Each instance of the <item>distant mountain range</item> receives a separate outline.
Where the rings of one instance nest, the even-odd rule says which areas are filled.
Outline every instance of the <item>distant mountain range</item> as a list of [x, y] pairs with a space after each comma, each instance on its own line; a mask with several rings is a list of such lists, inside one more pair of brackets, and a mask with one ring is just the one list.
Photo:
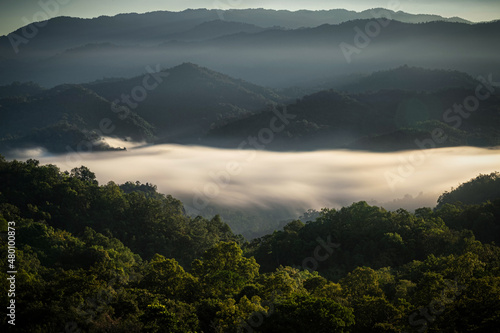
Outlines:
[[[232, 78], [223, 74], [189, 63], [183, 64], [163, 71], [163, 82], [147, 93], [147, 98], [140, 102], [136, 101], [137, 107], [132, 109], [155, 127], [158, 137], [164, 140], [196, 140], [212, 128], [254, 113], [263, 109], [268, 105], [282, 101], [283, 97], [279, 96], [275, 91], [249, 83], [245, 81]], [[122, 93], [131, 94], [135, 87], [141, 87], [144, 83], [145, 75], [130, 79], [116, 80], [91, 83], [84, 86], [92, 90], [110, 101], [119, 100]], [[128, 104], [120, 101], [120, 105], [126, 106]]]
[[[447, 138], [435, 146], [455, 146], [460, 145], [493, 146], [500, 145], [499, 113], [500, 95], [494, 94], [480, 104], [478, 110], [458, 120], [456, 113], [445, 115], [448, 109], [470, 96], [474, 96], [476, 89], [481, 83], [464, 73], [454, 71], [430, 70], [405, 66], [361, 77], [347, 85], [343, 91], [327, 89], [303, 97], [292, 103], [285, 91], [278, 91], [248, 83], [191, 63], [184, 64], [153, 74], [148, 73], [129, 79], [108, 79], [80, 85], [62, 85], [46, 90], [32, 83], [16, 83], [0, 88], [0, 150], [4, 152], [16, 148], [43, 147], [53, 152], [65, 152], [84, 148], [89, 141], [95, 144], [92, 150], [107, 150], [117, 148], [106, 146], [101, 139], [102, 135], [155, 143], [199, 144], [237, 149], [248, 137], [259, 137], [277, 115], [292, 115], [276, 126], [280, 128], [270, 139], [268, 132], [263, 146], [267, 149], [282, 150], [302, 150], [344, 148], [386, 151], [405, 149], [418, 149], [416, 141], [431, 138], [435, 129], [440, 129]], [[155, 84], [155, 75], [159, 75], [161, 83]]]
[[316, 90], [333, 89], [352, 93], [385, 90], [431, 91], [450, 88], [475, 88], [479, 83], [469, 75], [458, 71], [430, 70], [424, 70], [420, 68], [412, 67], [405, 65], [395, 69], [380, 71], [365, 75], [355, 75], [321, 83], [314, 87]]
[[229, 35], [247, 33], [249, 34], [262, 32], [267, 29], [251, 24], [219, 20], [214, 20], [199, 24], [192, 29], [184, 32], [168, 35], [164, 38], [168, 41], [186, 41], [199, 41], [213, 39]]
[[[259, 9], [225, 10], [190, 9], [180, 12], [159, 11], [142, 14], [122, 14], [111, 17], [106, 16], [90, 19], [85, 19], [66, 17], [58, 17], [50, 19], [44, 27], [40, 29], [42, 33], [31, 40], [29, 44], [23, 46], [25, 52], [33, 51], [39, 49], [63, 51], [83, 44], [107, 42], [120, 43], [135, 43], [146, 45], [172, 39], [186, 40], [199, 39], [199, 33], [212, 37], [242, 32], [256, 32], [260, 29], [278, 27], [286, 29], [311, 28], [326, 24], [337, 24], [354, 20], [379, 18], [388, 15], [391, 19], [408, 23], [420, 23], [436, 21], [467, 23], [472, 23], [459, 17], [447, 18], [435, 15], [417, 15], [377, 8], [375, 9], [358, 12], [341, 9], [318, 11], [301, 10], [295, 11]], [[6, 57], [16, 57], [16, 53], [2, 51], [13, 51], [10, 46], [2, 50], [1, 54]], [[7, 38], [3, 38], [0, 42], [4, 46], [9, 45]], [[23, 32], [21, 28], [12, 33], [23, 36]], [[216, 24], [206, 24], [215, 20]], [[213, 34], [217, 29], [221, 32]], [[63, 38], [71, 35], [73, 38]]]
[[[139, 141], [195, 142], [214, 127], [256, 112], [266, 108], [270, 104], [279, 102], [284, 99], [271, 90], [206, 69], [190, 63], [187, 63], [152, 75], [147, 73], [141, 76], [128, 79], [117, 79], [98, 81], [83, 85], [62, 85], [46, 90], [32, 83], [23, 84], [17, 83], [7, 86], [0, 87], [0, 125], [0, 148], [7, 149], [41, 146], [55, 152], [68, 152], [67, 146], [74, 150], [89, 142], [95, 142], [94, 150], [105, 150], [110, 148], [100, 142], [100, 136], [111, 136]], [[148, 96], [136, 95], [136, 86], [142, 89]], [[157, 82], [154, 75], [158, 75], [161, 82]], [[154, 87], [148, 92], [145, 87]]]
[[[500, 95], [494, 94], [477, 104], [477, 110], [469, 111], [463, 106], [464, 102], [477, 94], [477, 86], [483, 92], [487, 92], [482, 84], [466, 74], [454, 71], [427, 70], [405, 67], [375, 73], [348, 85], [349, 91], [325, 90], [304, 97], [286, 106], [286, 113], [290, 115], [289, 123], [286, 127], [273, 135], [272, 140], [264, 139], [265, 145], [260, 142], [254, 148], [260, 148], [280, 150], [306, 150], [340, 148], [359, 149], [375, 151], [386, 151], [466, 145], [479, 146], [500, 146], [500, 113], [498, 107], [500, 103]], [[243, 141], [250, 137], [257, 137], [262, 130], [268, 128], [271, 120], [275, 115], [271, 112], [267, 111], [246, 117], [215, 129], [207, 136], [207, 142], [224, 147], [236, 147]]]
[[[54, 152], [69, 152], [73, 150], [88, 151], [92, 142], [95, 146], [89, 150], [97, 151], [110, 149], [100, 138], [109, 127], [114, 126], [113, 135], [120, 137], [136, 140], [153, 139], [153, 127], [132, 111], [125, 120], [120, 119], [119, 114], [112, 112], [111, 103], [90, 90], [78, 85], [62, 85], [54, 88], [23, 97], [9, 97], [0, 99], [0, 148], [7, 150], [14, 148], [42, 147]], [[25, 85], [17, 88], [19, 92], [25, 93]]]
[[[406, 64], [425, 68], [452, 69], [471, 73], [498, 72], [500, 67], [500, 22], [473, 24], [458, 18], [447, 19], [430, 15], [413, 15], [400, 12], [389, 12], [378, 9], [359, 13], [342, 10], [320, 11], [278, 11], [259, 9], [220, 11], [200, 9], [180, 12], [158, 12], [143, 14], [128, 14], [90, 19], [60, 17], [49, 20], [45, 26], [38, 29], [34, 37], [24, 38], [27, 27], [0, 38], [0, 84], [6, 85], [16, 81], [33, 81], [47, 87], [67, 83], [78, 84], [110, 77], [129, 77], [142, 74], [147, 66], [161, 64], [164, 68], [173, 67], [185, 62], [192, 62], [256, 84], [281, 88], [302, 84], [309, 81], [355, 74], [359, 72], [369, 73]], [[379, 19], [383, 12], [396, 21]], [[367, 33], [366, 28], [376, 29]]]
[[[446, 19], [438, 16], [409, 14], [376, 9], [359, 13], [343, 10], [317, 11], [281, 11], [257, 9], [223, 11], [199, 9], [180, 12], [158, 12], [86, 19], [59, 17], [49, 20], [44, 27], [28, 26], [0, 38], [0, 136], [0, 150], [41, 146], [53, 152], [81, 149], [85, 143], [92, 142], [95, 150], [113, 150], [101, 140], [103, 136], [159, 143], [201, 144], [235, 148], [243, 141], [268, 127], [271, 119], [281, 112], [291, 112], [295, 117], [285, 119], [286, 127], [272, 138], [265, 148], [280, 150], [331, 148], [348, 148], [378, 150], [414, 149], [416, 141], [427, 137], [434, 128], [440, 128], [447, 137], [441, 146], [466, 145], [492, 146], [499, 144], [498, 94], [494, 93], [479, 105], [480, 111], [462, 119], [446, 122], [445, 111], [474, 93], [479, 83], [474, 79], [478, 74], [500, 78], [500, 21], [476, 24], [457, 18]], [[26, 37], [26, 30], [38, 28], [34, 36]]]

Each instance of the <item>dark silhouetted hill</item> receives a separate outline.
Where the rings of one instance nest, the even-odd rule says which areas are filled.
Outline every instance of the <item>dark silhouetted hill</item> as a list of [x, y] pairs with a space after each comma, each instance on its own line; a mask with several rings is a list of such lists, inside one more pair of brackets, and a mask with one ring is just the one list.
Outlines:
[[[192, 140], [201, 136], [214, 127], [264, 109], [268, 104], [279, 102], [282, 98], [272, 90], [248, 83], [191, 63], [186, 63], [163, 71], [162, 83], [148, 93], [146, 98], [138, 104], [135, 110], [138, 114], [156, 127], [158, 136], [166, 140]], [[135, 87], [143, 85], [144, 75], [138, 77], [111, 82], [95, 83], [86, 86], [111, 101], [119, 99], [122, 94], [129, 94]]]

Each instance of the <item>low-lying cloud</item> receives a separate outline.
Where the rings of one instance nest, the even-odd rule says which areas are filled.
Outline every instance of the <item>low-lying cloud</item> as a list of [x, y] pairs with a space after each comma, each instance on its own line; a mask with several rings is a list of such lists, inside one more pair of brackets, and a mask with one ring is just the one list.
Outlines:
[[55, 164], [65, 171], [85, 164], [95, 173], [101, 184], [113, 181], [120, 184], [129, 181], [149, 182], [158, 186], [159, 191], [181, 199], [188, 209], [195, 212], [212, 205], [238, 207], [289, 207], [291, 211], [302, 212], [306, 209], [335, 208], [363, 200], [390, 209], [405, 208], [410, 210], [425, 206], [434, 207], [440, 194], [482, 173], [490, 173], [500, 169], [500, 155], [498, 150], [463, 147], [437, 149], [430, 151], [411, 151], [391, 153], [378, 153], [340, 150], [308, 152], [278, 152], [218, 149], [205, 147], [172, 145], [158, 145], [130, 148], [126, 151], [55, 156], [44, 155], [37, 157], [43, 164]]

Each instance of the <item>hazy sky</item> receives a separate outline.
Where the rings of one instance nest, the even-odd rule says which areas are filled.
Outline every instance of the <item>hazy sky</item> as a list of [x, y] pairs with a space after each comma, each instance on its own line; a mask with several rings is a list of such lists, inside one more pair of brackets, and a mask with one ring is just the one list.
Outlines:
[[[392, 2], [400, 2], [400, 10], [411, 13], [426, 13], [442, 15], [446, 17], [459, 16], [472, 21], [486, 21], [500, 19], [500, 0], [494, 0], [355, 0], [313, 0], [209, 0], [90, 0], [0, 0], [0, 35], [5, 35], [28, 23], [32, 21], [40, 21], [45, 12], [49, 12], [49, 17], [59, 16], [92, 17], [103, 15], [114, 15], [120, 13], [136, 12], [140, 13], [158, 10], [180, 11], [189, 8], [234, 9], [249, 8], [263, 8], [297, 10], [302, 9], [320, 10], [325, 9], [345, 8], [351, 10], [360, 11], [376, 7], [390, 8]], [[49, 10], [42, 10], [42, 4], [46, 4]], [[55, 8], [54, 3], [59, 7]]]

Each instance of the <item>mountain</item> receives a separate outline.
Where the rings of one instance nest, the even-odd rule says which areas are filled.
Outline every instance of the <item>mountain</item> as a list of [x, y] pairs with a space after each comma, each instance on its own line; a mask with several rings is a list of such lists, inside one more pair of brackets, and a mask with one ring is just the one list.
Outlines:
[[383, 17], [389, 17], [394, 20], [409, 23], [422, 23], [436, 21], [440, 21], [464, 23], [472, 23], [459, 17], [445, 18], [437, 15], [411, 14], [400, 11], [396, 12], [395, 11], [381, 8], [376, 8], [360, 12], [338, 9], [313, 11], [307, 10], [292, 11], [284, 10], [251, 9], [222, 11], [221, 14], [226, 20], [249, 23], [264, 27], [280, 26], [290, 29], [295, 29], [303, 27], [314, 27], [326, 24], [340, 24], [345, 22], [354, 20], [371, 19]]
[[[89, 19], [66, 17], [58, 17], [48, 20], [46, 26], [39, 28], [42, 33], [38, 34], [38, 27], [36, 38], [30, 39], [28, 44], [20, 46], [21, 53], [34, 53], [43, 50], [61, 51], [84, 44], [105, 42], [120, 43], [138, 43], [144, 46], [163, 41], [174, 35], [198, 31], [202, 34], [206, 33], [198, 25], [217, 20], [222, 21], [233, 22], [232, 29], [228, 29], [228, 33], [234, 33], [234, 23], [240, 23], [268, 28], [278, 26], [289, 29], [295, 29], [303, 27], [314, 27], [324, 24], [339, 24], [350, 20], [379, 18], [381, 14], [388, 15], [395, 20], [410, 23], [420, 23], [434, 21], [445, 21], [465, 23], [471, 23], [459, 18], [445, 18], [434, 15], [417, 15], [381, 9], [368, 10], [359, 13], [340, 9], [321, 11], [313, 11], [305, 10], [295, 11], [259, 9], [227, 10], [190, 9], [180, 12], [159, 11], [142, 14], [131, 13], [127, 14], [121, 14], [111, 17], [105, 16]], [[14, 58], [22, 54], [15, 54], [6, 35], [0, 38], [0, 53], [5, 57]], [[11, 32], [19, 36], [23, 36], [23, 28]]]
[[[54, 18], [33, 38], [16, 46], [19, 53], [15, 53], [8, 36], [0, 37], [0, 70], [2, 74], [0, 84], [9, 84], [14, 81], [33, 81], [49, 87], [65, 83], [79, 84], [107, 77], [140, 75], [147, 65], [161, 64], [165, 68], [175, 66], [183, 62], [192, 62], [257, 84], [282, 88], [330, 76], [348, 75], [360, 72], [368, 73], [401, 65], [458, 70], [474, 74], [498, 71], [499, 22], [477, 24], [437, 21], [417, 24], [378, 20], [364, 14], [367, 18], [338, 23], [328, 18], [335, 17], [334, 12], [288, 12], [260, 10], [222, 11], [191, 10], [179, 13], [161, 12], [142, 14], [129, 14], [92, 19]], [[366, 28], [374, 24], [379, 26], [372, 32], [366, 33]], [[22, 37], [22, 29], [9, 36]], [[398, 17], [396, 13], [390, 17]]]
[[34, 95], [40, 93], [44, 90], [41, 86], [33, 82], [27, 82], [23, 83], [16, 81], [9, 85], [5, 86], [0, 86], [0, 98], [13, 97], [17, 97]]
[[66, 146], [76, 149], [89, 141], [97, 144], [94, 150], [110, 149], [100, 141], [102, 136], [111, 136], [139, 141], [176, 142], [188, 143], [195, 142], [212, 128], [260, 111], [275, 103], [280, 102], [283, 98], [270, 89], [262, 87], [189, 63], [185, 63], [170, 69], [162, 70], [149, 68], [150, 73], [128, 79], [118, 78], [101, 80], [82, 85], [66, 84], [47, 90], [30, 83], [25, 84], [15, 83], [8, 86], [0, 87], [0, 92], [14, 96], [0, 99], [0, 147], [4, 150], [37, 146], [44, 147], [53, 152], [67, 152]]
[[153, 140], [153, 127], [136, 114], [131, 112], [126, 118], [122, 119], [122, 113], [114, 112], [110, 102], [90, 90], [78, 85], [62, 85], [49, 90], [45, 90], [32, 96], [4, 98], [0, 100], [0, 148], [4, 151], [16, 148], [43, 147], [53, 152], [66, 152], [70, 150], [89, 150], [89, 143], [95, 144], [92, 150], [107, 150], [112, 148], [100, 141], [102, 135], [115, 136], [125, 139], [130, 138], [134, 140]]
[[429, 91], [452, 88], [466, 88], [471, 89], [477, 86], [478, 82], [468, 74], [462, 72], [449, 70], [427, 69], [412, 67], [406, 65], [393, 69], [380, 71], [367, 75], [359, 75], [348, 78], [343, 77], [343, 81], [350, 81], [350, 83], [344, 83], [337, 80], [321, 84], [317, 87], [332, 88], [352, 93], [361, 92], [387, 90]]
[[190, 30], [180, 33], [167, 36], [166, 39], [170, 41], [174, 40], [185, 41], [198, 41], [218, 38], [223, 36], [244, 33], [258, 33], [266, 30], [267, 29], [251, 24], [236, 22], [232, 22], [221, 20], [215, 20], [202, 23]]
[[[500, 246], [500, 200], [474, 205], [445, 205], [442, 209], [419, 208], [414, 213], [401, 209], [393, 211], [359, 202], [338, 209], [326, 208], [289, 222], [281, 229], [247, 242], [217, 216], [210, 218], [186, 216], [181, 202], [171, 196], [158, 193], [155, 185], [128, 182], [119, 186], [113, 180], [100, 186], [95, 174], [84, 166], [63, 173], [57, 165], [41, 165], [37, 160], [7, 161], [0, 154], [0, 212], [2, 251], [8, 251], [8, 244], [16, 234], [16, 258], [9, 258], [9, 264], [17, 269], [18, 275], [1, 273], [11, 286], [9, 297], [13, 296], [14, 280], [16, 302], [10, 302], [9, 308], [17, 310], [2, 318], [1, 325], [15, 324], [18, 332], [58, 332], [62, 331], [117, 332], [234, 332], [257, 329], [261, 332], [410, 332], [419, 327], [437, 332], [457, 331], [496, 332], [500, 309]], [[421, 310], [431, 311], [432, 317], [426, 316], [414, 321]], [[13, 318], [31, 318], [15, 322]]]
[[265, 111], [233, 122], [215, 129], [207, 136], [207, 142], [214, 142], [225, 147], [236, 147], [249, 136], [257, 136], [261, 129], [269, 128], [272, 120], [279, 114], [289, 114], [290, 119], [285, 122], [279, 124], [278, 128], [283, 125], [284, 131], [277, 131], [271, 143], [265, 147], [271, 149], [305, 149], [314, 142], [317, 148], [328, 147], [338, 147], [366, 133], [378, 116], [367, 106], [345, 94], [331, 90], [321, 92], [305, 97], [293, 104], [289, 105], [285, 109], [279, 108], [273, 111]]
[[404, 65], [399, 67], [367, 74], [365, 73], [358, 73], [346, 75], [340, 75], [304, 82], [299, 86], [288, 87], [280, 90], [281, 94], [295, 98], [299, 98], [303, 96], [330, 89], [351, 93], [374, 92], [385, 90], [429, 91], [436, 91], [441, 89], [456, 88], [466, 88], [471, 89], [476, 87], [478, 83], [473, 77], [468, 74], [454, 70], [426, 69], [419, 67], [412, 67]]
[[[103, 16], [91, 19], [86, 19], [67, 17], [58, 17], [48, 20], [46, 24], [34, 38], [30, 39], [28, 43], [19, 45], [18, 53], [15, 53], [9, 39], [5, 36], [0, 38], [0, 53], [7, 58], [43, 58], [48, 55], [62, 52], [67, 49], [78, 47], [82, 45], [107, 42], [126, 45], [151, 45], [163, 42], [168, 35], [186, 32], [205, 22], [218, 19], [216, 11], [198, 10], [188, 10], [183, 12], [154, 12], [143, 14], [122, 14], [111, 17]], [[23, 36], [23, 27], [12, 33], [18, 36]]]
[[[87, 141], [95, 142], [98, 150], [111, 148], [102, 145], [100, 138], [105, 135], [164, 143], [200, 144], [236, 148], [250, 136], [265, 141], [264, 148], [276, 150], [301, 150], [343, 148], [383, 151], [418, 149], [417, 140], [438, 147], [467, 145], [476, 146], [500, 146], [500, 133], [498, 129], [500, 96], [493, 94], [479, 103], [477, 112], [457, 111], [454, 106], [475, 95], [480, 82], [461, 72], [402, 67], [357, 78], [356, 83], [350, 83], [344, 91], [326, 90], [305, 96], [283, 107], [272, 106], [288, 101], [286, 96], [271, 89], [252, 84], [191, 63], [184, 64], [165, 70], [149, 68], [147, 73], [131, 78], [110, 78], [81, 85], [62, 85], [46, 91], [33, 84], [14, 84], [0, 88], [0, 92], [11, 92], [14, 97], [0, 99], [0, 146], [3, 150], [19, 147], [41, 146], [55, 152], [66, 151], [67, 145], [73, 149]], [[101, 133], [101, 120], [110, 118], [112, 133]], [[437, 128], [446, 139], [441, 142], [428, 142]], [[262, 130], [274, 127], [272, 137], [263, 137]]]
[[[183, 64], [160, 72], [162, 82], [153, 89], [147, 92], [147, 96], [142, 102], [133, 103], [138, 105], [134, 109], [140, 116], [155, 126], [158, 136], [166, 140], [195, 140], [217, 125], [225, 124], [231, 120], [252, 114], [265, 108], [270, 104], [278, 102], [283, 99], [272, 90], [248, 83], [191, 63]], [[84, 85], [88, 88], [111, 101], [120, 98], [121, 94], [133, 92], [135, 88], [143, 86], [147, 76], [141, 76], [119, 81], [96, 83]], [[149, 83], [154, 83], [151, 77]]]
[[[285, 125], [273, 134], [272, 140], [266, 144], [266, 149], [285, 150], [306, 150], [340, 148], [360, 149], [376, 151], [388, 151], [465, 145], [476, 146], [500, 146], [500, 132], [497, 125], [500, 121], [500, 114], [497, 109], [500, 104], [500, 96], [496, 93], [479, 103], [476, 111], [468, 112], [459, 106], [476, 94], [477, 81], [474, 88], [450, 88], [431, 91], [381, 90], [354, 94], [332, 90], [323, 91], [303, 97], [279, 112], [288, 115]], [[207, 143], [227, 147], [234, 147], [250, 136], [260, 135], [262, 129], [269, 128], [270, 122], [276, 115], [276, 111], [256, 114], [214, 129], [205, 139]], [[459, 80], [453, 82], [469, 85], [474, 81], [467, 76], [457, 73], [442, 72], [442, 79], [438, 80], [431, 70], [428, 76], [444, 83], [446, 78], [455, 77], [465, 78], [464, 82]], [[439, 135], [434, 133], [439, 130]]]
[[[421, 149], [425, 149], [435, 147], [470, 146], [495, 146], [500, 143], [498, 131], [494, 135], [489, 135], [476, 136], [472, 133], [451, 127], [447, 124], [437, 120], [427, 120], [429, 121], [419, 122], [411, 126], [400, 128], [387, 133], [378, 134], [374, 134], [360, 138], [346, 146], [350, 149], [357, 149], [371, 151], [391, 151]], [[443, 143], [432, 140], [432, 134], [435, 129], [439, 129], [442, 136], [446, 138]], [[421, 146], [417, 145], [417, 141], [426, 144]], [[432, 143], [428, 143], [430, 138]]]
[[443, 206], [449, 204], [464, 205], [476, 205], [500, 199], [500, 172], [494, 172], [490, 174], [481, 175], [462, 184], [461, 184], [456, 188], [442, 194], [439, 199], [437, 208], [443, 208]]

